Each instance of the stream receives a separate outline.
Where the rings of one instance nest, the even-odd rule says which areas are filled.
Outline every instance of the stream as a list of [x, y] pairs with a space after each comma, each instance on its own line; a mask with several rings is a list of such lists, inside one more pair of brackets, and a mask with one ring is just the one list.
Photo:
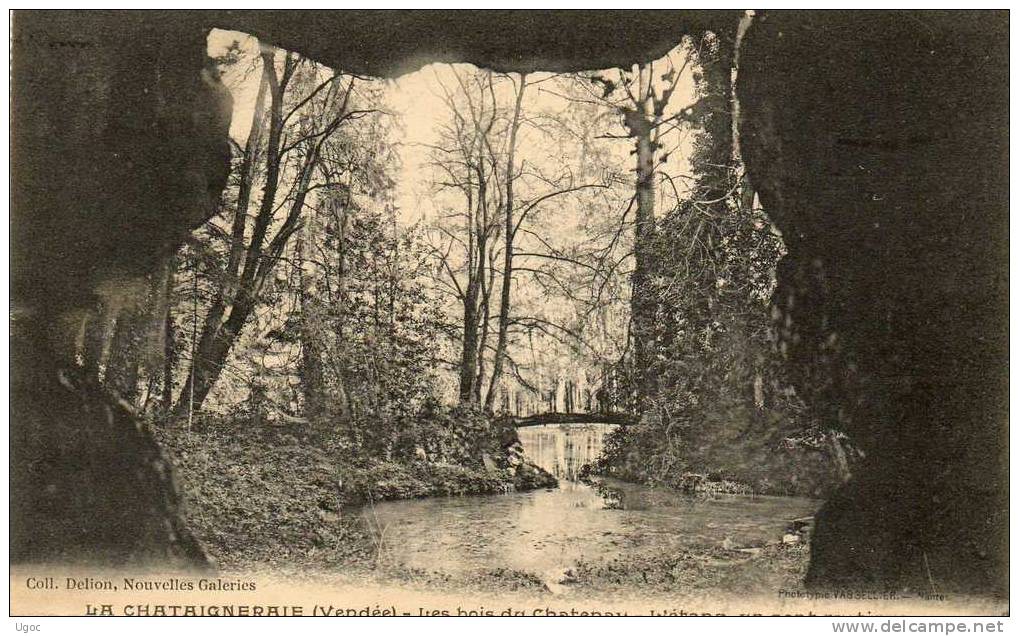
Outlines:
[[695, 497], [664, 488], [653, 488], [600, 477], [593, 486], [575, 481], [581, 467], [597, 458], [613, 425], [597, 424], [568, 424], [521, 428], [519, 434], [528, 459], [560, 478], [560, 488], [499, 495], [380, 502], [362, 513], [366, 521], [382, 532], [383, 540], [382, 560], [401, 567], [456, 576], [484, 570], [511, 569], [541, 577], [573, 567], [579, 562], [596, 563], [619, 559], [715, 549], [721, 546], [760, 546], [780, 542], [789, 520], [813, 514], [819, 502], [800, 498], [756, 496]]

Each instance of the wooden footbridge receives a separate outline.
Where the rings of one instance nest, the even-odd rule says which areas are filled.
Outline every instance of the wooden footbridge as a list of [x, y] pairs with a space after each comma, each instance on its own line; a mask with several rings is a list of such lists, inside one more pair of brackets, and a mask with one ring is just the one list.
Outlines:
[[613, 424], [624, 426], [634, 423], [636, 417], [627, 413], [610, 412], [576, 413], [547, 412], [528, 416], [514, 416], [510, 418], [516, 428], [554, 424], [588, 424], [592, 423]]

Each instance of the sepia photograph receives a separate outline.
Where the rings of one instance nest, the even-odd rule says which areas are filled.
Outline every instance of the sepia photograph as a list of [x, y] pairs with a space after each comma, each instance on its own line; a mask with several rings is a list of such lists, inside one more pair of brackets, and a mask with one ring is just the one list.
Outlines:
[[1009, 10], [507, 10], [19, 10], [10, 11], [9, 413], [10, 617], [827, 616], [819, 631], [1000, 632], [1009, 611]]

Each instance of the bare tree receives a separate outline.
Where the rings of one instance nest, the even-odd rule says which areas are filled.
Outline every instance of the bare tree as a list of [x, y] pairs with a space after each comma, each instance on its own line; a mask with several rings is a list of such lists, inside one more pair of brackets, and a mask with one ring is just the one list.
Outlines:
[[[435, 250], [440, 256], [440, 265], [462, 308], [461, 350], [458, 368], [460, 401], [466, 403], [479, 401], [479, 385], [484, 372], [483, 359], [490, 305], [489, 265], [491, 240], [498, 228], [496, 221], [499, 205], [498, 169], [489, 139], [499, 115], [492, 74], [484, 71], [469, 73], [453, 70], [458, 86], [454, 91], [438, 81], [450, 119], [441, 131], [440, 143], [432, 148], [433, 166], [439, 175], [435, 184], [440, 191], [450, 191], [462, 197], [462, 208], [449, 214], [446, 218], [454, 222], [440, 226], [439, 231], [447, 245], [443, 251]], [[450, 258], [454, 247], [460, 248], [462, 259], [458, 262]]]
[[487, 410], [492, 410], [497, 386], [502, 374], [507, 345], [509, 328], [513, 264], [514, 244], [517, 228], [514, 219], [514, 185], [516, 169], [515, 160], [517, 137], [520, 126], [523, 99], [527, 84], [527, 74], [520, 74], [519, 85], [516, 89], [516, 98], [508, 134], [505, 185], [504, 239], [503, 266], [497, 341], [493, 364], [493, 369], [484, 405]]
[[635, 158], [634, 204], [633, 247], [634, 268], [631, 274], [631, 336], [634, 366], [638, 377], [635, 384], [641, 390], [650, 389], [654, 379], [649, 372], [654, 354], [656, 302], [649, 284], [652, 270], [651, 248], [655, 235], [656, 178], [660, 175], [659, 166], [668, 161], [670, 151], [665, 149], [665, 137], [691, 121], [696, 104], [669, 112], [671, 100], [692, 57], [687, 53], [678, 68], [671, 56], [665, 58], [666, 69], [657, 76], [654, 62], [639, 64], [630, 69], [615, 69], [615, 73], [588, 73], [575, 76], [576, 82], [582, 89], [584, 97], [570, 99], [584, 101], [610, 109], [620, 116], [624, 134], [604, 133], [600, 138], [629, 140], [633, 145], [632, 153]]
[[[450, 119], [441, 130], [440, 141], [431, 150], [437, 192], [454, 193], [461, 201], [435, 226], [433, 250], [438, 262], [438, 288], [456, 298], [463, 315], [459, 334], [460, 356], [458, 367], [460, 402], [477, 404], [490, 411], [494, 408], [507, 362], [513, 323], [513, 280], [518, 271], [542, 271], [531, 267], [519, 268], [513, 263], [521, 235], [530, 232], [523, 227], [528, 218], [552, 199], [602, 184], [576, 184], [568, 169], [548, 178], [535, 166], [525, 166], [518, 154], [521, 127], [526, 123], [525, 100], [527, 87], [549, 78], [530, 80], [527, 75], [507, 76], [479, 70], [469, 73], [454, 69], [455, 89], [448, 88], [437, 78]], [[512, 86], [512, 100], [501, 97], [507, 84]], [[525, 250], [522, 256], [543, 256], [537, 252]], [[494, 346], [489, 342], [493, 332], [497, 338]]]
[[[284, 114], [289, 88], [302, 64], [308, 64], [295, 54], [285, 53], [281, 72], [277, 72], [276, 50], [264, 46], [261, 53], [264, 82], [269, 103], [268, 132], [264, 150], [259, 147], [258, 120], [253, 118], [254, 143], [250, 136], [242, 169], [253, 169], [255, 152], [264, 153], [264, 174], [261, 200], [247, 244], [237, 240], [246, 235], [246, 221], [253, 181], [252, 172], [242, 174], [231, 240], [231, 250], [226, 273], [226, 289], [209, 310], [186, 380], [174, 408], [177, 416], [199, 409], [217, 380], [231, 348], [255, 309], [263, 287], [291, 238], [300, 226], [301, 216], [319, 164], [323, 147], [344, 122], [372, 111], [352, 109], [351, 102], [356, 78], [334, 74], [306, 93]], [[277, 199], [285, 172], [289, 176], [290, 192], [282, 202]], [[307, 107], [321, 110], [314, 118], [301, 116]], [[279, 219], [278, 212], [289, 202], [286, 215]], [[277, 229], [270, 239], [269, 232], [274, 225]], [[260, 114], [256, 103], [256, 117]]]

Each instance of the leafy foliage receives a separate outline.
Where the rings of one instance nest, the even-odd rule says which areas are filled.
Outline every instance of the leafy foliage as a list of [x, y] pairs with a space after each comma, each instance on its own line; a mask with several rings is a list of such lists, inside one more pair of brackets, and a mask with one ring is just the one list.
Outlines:
[[180, 478], [188, 522], [213, 557], [224, 567], [246, 566], [251, 563], [286, 568], [306, 563], [321, 565], [360, 562], [368, 557], [364, 548], [368, 543], [356, 518], [343, 515], [340, 483], [333, 455], [290, 434], [232, 419], [227, 422], [208, 421], [204, 430], [188, 433], [179, 428], [162, 427], [157, 430], [162, 443], [170, 452]]
[[717, 59], [717, 42], [710, 39], [698, 49], [696, 131], [690, 161], [695, 187], [656, 223], [653, 239], [649, 243], [651, 270], [639, 293], [646, 295], [655, 308], [650, 335], [652, 354], [641, 360], [629, 355], [611, 368], [613, 401], [643, 415], [638, 425], [612, 435], [602, 470], [632, 479], [683, 487], [687, 475], [697, 474], [712, 480], [735, 480], [750, 485], [758, 492], [822, 495], [840, 481], [831, 446], [841, 442], [806, 416], [802, 403], [789, 386], [775, 347], [768, 308], [777, 264], [785, 250], [781, 238], [756, 203], [754, 193], [732, 151], [731, 121], [727, 116], [729, 83], [718, 78], [718, 64], [727, 69], [726, 60]]

